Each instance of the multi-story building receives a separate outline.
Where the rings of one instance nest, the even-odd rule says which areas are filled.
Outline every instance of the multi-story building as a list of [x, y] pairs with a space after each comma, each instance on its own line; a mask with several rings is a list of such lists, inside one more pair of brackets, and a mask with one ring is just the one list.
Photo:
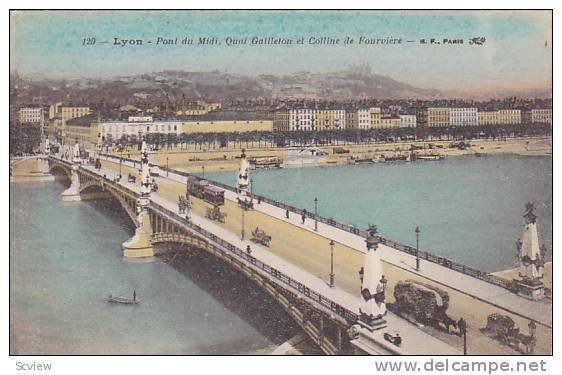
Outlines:
[[349, 129], [357, 129], [358, 127], [358, 111], [352, 110], [346, 110], [346, 128]]
[[273, 131], [281, 131], [279, 132], [289, 131], [289, 110], [286, 108], [280, 108], [276, 110], [275, 109], [273, 116]]
[[55, 138], [62, 142], [67, 138], [65, 134], [66, 124], [68, 120], [88, 115], [90, 112], [90, 108], [86, 106], [68, 106], [63, 103], [57, 103], [50, 106], [49, 113], [50, 124], [49, 131], [54, 133]]
[[399, 115], [400, 121], [400, 127], [407, 128], [415, 128], [417, 125], [417, 119], [415, 115]]
[[306, 108], [300, 108], [296, 109], [289, 109], [289, 131], [297, 131], [301, 130], [304, 131], [308, 131], [315, 130], [315, 121], [314, 110]]
[[498, 124], [502, 125], [507, 124], [521, 124], [522, 117], [521, 116], [521, 111], [517, 109], [509, 109], [505, 110], [498, 110], [497, 112], [498, 120]]
[[240, 132], [263, 131], [273, 131], [273, 121], [269, 120], [214, 120], [212, 121], [190, 120], [182, 122], [182, 133], [190, 134], [191, 133], [201, 133], [224, 132]]
[[174, 134], [179, 135], [182, 131], [182, 122], [178, 120], [155, 120], [150, 116], [131, 116], [126, 120], [106, 120], [98, 121], [98, 127], [103, 139], [110, 142], [118, 142], [122, 137], [133, 136], [141, 137], [146, 134], [152, 133], [169, 134]]
[[448, 108], [449, 112], [449, 126], [455, 127], [468, 126], [478, 126], [478, 112], [477, 108], [454, 108]]
[[316, 109], [314, 112], [315, 118], [316, 130], [322, 131], [325, 130], [332, 130], [334, 127], [334, 114], [332, 110], [328, 109]]
[[18, 112], [18, 119], [21, 124], [28, 123], [43, 124], [44, 117], [43, 108], [39, 107], [26, 107], [24, 108], [20, 108]]
[[336, 130], [341, 130], [346, 129], [346, 111], [342, 109], [332, 109], [331, 112], [332, 112], [333, 122], [333, 129]]
[[417, 112], [417, 121], [420, 127], [446, 127], [450, 126], [450, 121], [449, 108], [431, 107], [422, 109]]
[[399, 128], [401, 123], [401, 120], [399, 116], [393, 115], [382, 115], [380, 119], [380, 124], [378, 124], [377, 128]]
[[88, 115], [72, 119], [69, 119], [66, 123], [64, 143], [70, 145], [77, 143], [82, 144], [87, 149], [92, 150], [96, 149], [99, 131], [99, 124], [96, 117], [92, 115]]
[[496, 111], [479, 111], [478, 114], [478, 121], [479, 125], [483, 126], [492, 125], [497, 125], [499, 124], [498, 119], [498, 112]]
[[371, 128], [379, 128], [381, 124], [381, 119], [382, 113], [381, 108], [377, 107], [374, 107], [369, 109], [370, 118], [371, 122]]
[[360, 129], [370, 129], [371, 127], [371, 115], [369, 109], [360, 109], [357, 111], [358, 127]]
[[552, 124], [552, 109], [532, 109], [531, 112], [531, 122], [534, 123], [547, 123]]

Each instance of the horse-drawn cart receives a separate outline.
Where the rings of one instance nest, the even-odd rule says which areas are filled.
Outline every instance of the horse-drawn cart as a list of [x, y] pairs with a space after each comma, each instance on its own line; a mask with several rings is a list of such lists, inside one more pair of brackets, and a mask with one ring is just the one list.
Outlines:
[[227, 216], [227, 214], [220, 211], [220, 209], [218, 205], [214, 205], [213, 208], [206, 207], [206, 217], [214, 221], [219, 221], [217, 222], [225, 223], [225, 220]]
[[265, 231], [261, 230], [257, 227], [251, 232], [252, 236], [251, 241], [269, 247], [270, 242], [272, 237], [269, 235], [267, 235]]

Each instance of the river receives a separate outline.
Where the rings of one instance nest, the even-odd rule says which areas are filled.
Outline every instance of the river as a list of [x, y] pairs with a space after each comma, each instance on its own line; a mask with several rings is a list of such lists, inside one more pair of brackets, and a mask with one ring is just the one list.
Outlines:
[[[486, 157], [466, 156], [449, 158], [439, 161], [428, 161], [367, 164], [352, 166], [334, 166], [252, 171], [253, 192], [282, 202], [314, 212], [314, 198], [318, 197], [318, 214], [365, 229], [369, 223], [376, 224], [383, 236], [410, 245], [416, 245], [415, 228], [420, 227], [420, 249], [487, 271], [496, 271], [515, 267], [517, 263], [515, 242], [523, 232], [525, 202], [535, 202], [540, 237], [549, 250], [546, 258], [551, 259], [552, 239], [552, 157], [499, 155]], [[205, 173], [207, 178], [231, 185], [235, 185], [235, 173], [231, 172]]]
[[[114, 203], [61, 203], [59, 195], [65, 187], [57, 183], [10, 184], [10, 354], [244, 354], [267, 353], [299, 331], [283, 310], [255, 285], [222, 263], [207, 256], [176, 256], [169, 265], [170, 259], [157, 258], [148, 263], [130, 262], [122, 257], [121, 243], [132, 236], [133, 230], [128, 218]], [[141, 302], [139, 306], [107, 304], [103, 298], [108, 294], [130, 297], [134, 289]]]

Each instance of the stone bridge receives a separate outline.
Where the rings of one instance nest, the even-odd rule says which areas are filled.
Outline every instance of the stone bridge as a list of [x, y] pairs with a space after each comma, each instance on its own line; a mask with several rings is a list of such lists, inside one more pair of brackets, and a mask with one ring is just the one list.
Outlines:
[[[147, 257], [169, 252], [197, 252], [209, 254], [227, 263], [258, 285], [277, 301], [318, 346], [327, 354], [369, 353], [374, 354], [459, 354], [458, 348], [433, 336], [389, 311], [385, 316], [385, 322], [380, 328], [374, 329], [363, 324], [359, 309], [363, 302], [359, 290], [356, 295], [328, 283], [296, 264], [288, 262], [268, 249], [250, 242], [215, 223], [192, 212], [189, 218], [179, 212], [177, 203], [165, 198], [163, 194], [153, 192], [143, 197], [140, 184], [123, 181], [111, 167], [96, 169], [90, 165], [82, 165], [51, 156], [48, 160], [50, 171], [64, 175], [70, 180], [70, 187], [60, 195], [63, 201], [115, 198], [136, 225], [135, 235], [122, 245], [125, 257]], [[483, 327], [488, 313], [497, 312], [512, 317], [520, 328], [532, 320], [538, 324], [538, 334], [545, 338], [552, 337], [551, 316], [546, 315], [550, 308], [544, 303], [528, 301], [514, 294], [486, 275], [474, 275], [427, 258], [422, 259], [423, 272], [418, 272], [413, 266], [415, 258], [410, 251], [398, 250], [394, 243], [382, 239], [378, 250], [384, 262], [404, 278], [416, 278], [448, 291], [454, 302], [471, 309], [473, 315], [468, 322], [473, 330]], [[321, 222], [318, 231], [342, 244], [346, 243], [358, 250], [365, 244], [364, 233], [354, 233], [340, 228], [329, 222]], [[283, 220], [290, 207], [277, 207], [264, 200], [258, 209], [279, 221]], [[402, 346], [395, 346], [383, 337], [386, 332], [401, 332]], [[185, 188], [185, 176], [172, 172], [164, 180]], [[235, 194], [225, 189], [225, 197], [233, 201]], [[316, 228], [303, 229], [316, 234]], [[134, 172], [136, 168], [133, 161], [130, 166]], [[249, 243], [253, 248], [248, 251]]]
[[[147, 217], [140, 224], [138, 214], [140, 193], [137, 185], [124, 183], [114, 180], [115, 176], [107, 171], [99, 170], [87, 165], [77, 165], [62, 159], [49, 157], [49, 172], [65, 175], [70, 182], [70, 187], [60, 195], [64, 202], [75, 202], [86, 200], [115, 198], [138, 228], [134, 237], [123, 244], [124, 255], [128, 257], [140, 257], [157, 255], [161, 252], [169, 253], [170, 249], [166, 245], [173, 245], [171, 251], [203, 252], [220, 259], [246, 276], [269, 294], [295, 321], [326, 354], [351, 354], [353, 350], [347, 331], [357, 320], [356, 314], [326, 297], [314, 291], [275, 268], [261, 261], [245, 251], [209, 232], [177, 213], [151, 200]], [[382, 349], [386, 353], [393, 353], [392, 348]]]

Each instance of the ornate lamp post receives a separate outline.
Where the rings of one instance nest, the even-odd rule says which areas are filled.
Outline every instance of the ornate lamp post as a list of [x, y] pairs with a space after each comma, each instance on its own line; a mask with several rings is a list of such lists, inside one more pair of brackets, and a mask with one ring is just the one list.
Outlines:
[[467, 324], [465, 319], [461, 317], [458, 322], [459, 333], [463, 336], [463, 354], [466, 355], [467, 355], [467, 336], [466, 338], [467, 330]]
[[201, 166], [202, 170], [202, 177], [204, 180], [205, 176], [205, 166], [203, 165]]
[[419, 271], [420, 267], [419, 248], [419, 235], [421, 231], [420, 230], [418, 226], [417, 226], [415, 230], [416, 236], [416, 271]]
[[169, 172], [169, 158], [167, 154], [166, 159], [166, 175], [168, 178]]
[[317, 213], [318, 203], [318, 199], [316, 196], [314, 200], [315, 206], [315, 217], [314, 230], [317, 231], [318, 231], [318, 222], [317, 218], [318, 212]]
[[123, 153], [123, 147], [120, 143], [120, 155], [119, 172], [119, 177], [121, 180], [122, 173], [122, 169]]
[[241, 207], [242, 215], [241, 236], [241, 240], [244, 240], [245, 236], [245, 208], [243, 207]]
[[330, 273], [329, 278], [330, 276], [330, 282], [329, 286], [333, 288], [335, 285], [335, 280], [334, 267], [333, 260], [334, 250], [334, 246], [335, 244], [333, 240], [331, 240], [329, 244], [330, 244], [331, 256], [331, 264]]

